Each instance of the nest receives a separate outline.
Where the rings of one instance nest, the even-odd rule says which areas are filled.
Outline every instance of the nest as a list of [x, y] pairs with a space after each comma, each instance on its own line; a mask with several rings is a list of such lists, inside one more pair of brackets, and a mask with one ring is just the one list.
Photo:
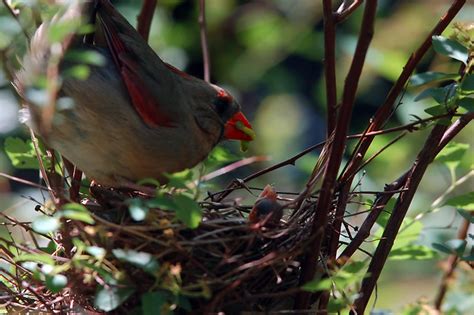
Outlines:
[[[315, 199], [309, 197], [300, 209], [294, 213], [286, 209], [285, 215], [277, 224], [250, 224], [247, 217], [252, 205], [239, 205], [236, 200], [229, 199], [219, 202], [213, 200], [212, 196], [202, 203], [203, 217], [198, 228], [192, 229], [176, 221], [174, 212], [150, 207], [146, 220], [138, 222], [130, 217], [127, 200], [131, 198], [146, 200], [151, 197], [135, 192], [127, 192], [101, 189], [94, 192], [95, 199], [85, 199], [81, 202], [88, 208], [96, 224], [90, 225], [74, 220], [65, 220], [60, 231], [54, 241], [59, 245], [56, 255], [63, 257], [65, 263], [77, 256], [78, 246], [73, 240], [80, 239], [84, 246], [106, 249], [105, 255], [100, 259], [86, 259], [87, 264], [76, 264], [65, 272], [69, 280], [67, 287], [55, 294], [48, 291], [29, 270], [20, 267], [28, 283], [37, 288], [36, 293], [42, 299], [32, 296], [28, 299], [29, 305], [13, 297], [10, 307], [17, 311], [29, 309], [60, 312], [71, 311], [97, 311], [94, 301], [97, 297], [98, 284], [111, 290], [130, 290], [123, 303], [114, 309], [115, 313], [127, 313], [144, 303], [142, 297], [149, 292], [159, 292], [170, 297], [163, 305], [168, 309], [175, 309], [175, 313], [208, 313], [223, 311], [227, 314], [240, 314], [244, 312], [272, 312], [291, 309], [299, 281], [302, 253], [309, 239]], [[114, 284], [110, 284], [100, 270], [106, 270], [117, 280]]]

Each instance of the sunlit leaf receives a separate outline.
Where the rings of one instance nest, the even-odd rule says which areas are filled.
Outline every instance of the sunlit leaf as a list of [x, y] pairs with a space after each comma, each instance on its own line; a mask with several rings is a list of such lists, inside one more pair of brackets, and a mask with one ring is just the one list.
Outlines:
[[34, 146], [31, 140], [23, 140], [17, 137], [9, 137], [5, 140], [4, 147], [6, 152], [14, 167], [20, 169], [39, 169], [39, 164], [36, 155], [35, 151]]
[[344, 309], [348, 306], [349, 302], [344, 300], [345, 299], [337, 299], [331, 298], [328, 304], [327, 311], [330, 313], [338, 313]]
[[89, 77], [90, 73], [90, 69], [89, 66], [85, 65], [76, 65], [65, 70], [64, 73], [66, 76], [70, 76], [75, 78], [79, 80], [85, 80]]
[[68, 281], [67, 277], [61, 274], [57, 274], [57, 275], [50, 276], [46, 276], [46, 280], [45, 283], [47, 287], [52, 293], [56, 293], [60, 292], [63, 288], [65, 288], [68, 282]]
[[105, 255], [106, 254], [106, 250], [103, 248], [96, 246], [89, 246], [85, 248], [86, 252], [98, 259], [102, 259]]
[[104, 56], [98, 52], [94, 50], [69, 50], [63, 59], [67, 60], [72, 61], [79, 63], [89, 64], [90, 65], [101, 66], [105, 64], [106, 60]]
[[132, 199], [128, 201], [129, 208], [129, 212], [133, 220], [138, 221], [143, 221], [146, 217], [148, 213], [149, 209], [147, 205], [140, 199], [136, 198], [137, 199]]
[[66, 218], [78, 221], [81, 221], [88, 224], [94, 224], [95, 222], [87, 208], [80, 204], [74, 203], [68, 203], [62, 207], [62, 210], [60, 211], [60, 215]]
[[168, 179], [169, 180], [167, 184], [168, 187], [187, 189], [187, 185], [189, 181], [191, 181], [193, 177], [193, 173], [191, 170], [187, 169], [180, 172], [172, 173], [174, 174], [169, 174], [165, 173], [165, 175]]
[[112, 252], [119, 260], [127, 262], [133, 265], [142, 269], [147, 272], [152, 274], [156, 272], [159, 266], [157, 260], [150, 254], [145, 252], [141, 252], [133, 250], [113, 249]]
[[395, 260], [423, 260], [437, 258], [437, 253], [430, 248], [426, 246], [420, 245], [407, 245], [409, 246], [400, 247], [391, 251], [388, 259]]
[[432, 36], [432, 43], [434, 50], [438, 53], [460, 61], [466, 64], [469, 54], [468, 49], [458, 42], [441, 36]]
[[193, 229], [198, 227], [201, 221], [202, 215], [202, 209], [196, 201], [189, 197], [183, 194], [174, 196], [174, 200], [177, 206], [176, 210], [176, 217], [187, 226]]
[[59, 218], [45, 215], [40, 215], [42, 216], [39, 216], [33, 220], [32, 225], [33, 230], [39, 233], [45, 234], [53, 232], [60, 228], [60, 222]]
[[135, 290], [129, 287], [121, 287], [115, 285], [111, 286], [105, 287], [100, 287], [96, 294], [94, 302], [94, 306], [102, 311], [109, 312], [115, 309], [128, 299], [132, 295]]
[[312, 292], [324, 291], [330, 289], [332, 285], [332, 280], [329, 278], [323, 278], [325, 279], [318, 278], [307, 283], [302, 286], [301, 289], [305, 291]]
[[67, 36], [73, 33], [79, 27], [81, 22], [79, 18], [74, 19], [65, 19], [51, 24], [48, 29], [48, 38], [51, 43], [55, 43], [63, 41]]
[[412, 76], [410, 80], [410, 84], [413, 86], [417, 86], [426, 84], [432, 82], [450, 80], [454, 80], [458, 78], [459, 78], [459, 74], [452, 73], [432, 72], [423, 72], [425, 73], [420, 73]]
[[474, 211], [474, 192], [470, 192], [468, 193], [463, 195], [459, 195], [452, 198], [451, 198], [445, 202], [445, 205], [447, 205], [466, 210], [470, 211]]
[[38, 254], [22, 254], [14, 258], [15, 262], [19, 262], [28, 261], [38, 263], [53, 265], [56, 264], [54, 260], [50, 255], [41, 253], [36, 253]]
[[450, 169], [455, 169], [460, 163], [462, 158], [469, 148], [469, 144], [463, 143], [450, 142], [442, 149], [435, 159], [437, 161], [443, 163]]

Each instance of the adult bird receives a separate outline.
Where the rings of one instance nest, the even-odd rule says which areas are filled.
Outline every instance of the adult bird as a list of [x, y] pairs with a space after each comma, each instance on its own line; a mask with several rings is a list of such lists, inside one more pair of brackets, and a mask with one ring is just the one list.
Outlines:
[[[164, 173], [171, 173], [192, 167], [204, 159], [216, 144], [223, 139], [249, 141], [253, 139], [251, 126], [241, 111], [240, 106], [226, 90], [185, 73], [162, 61], [142, 37], [113, 6], [108, 0], [71, 1], [64, 13], [41, 25], [32, 38], [30, 48], [22, 63], [22, 68], [16, 75], [15, 86], [28, 105], [33, 130], [40, 135], [51, 148], [55, 149], [92, 179], [105, 186], [121, 186], [128, 182], [151, 177], [161, 181], [165, 179]], [[77, 64], [67, 57], [73, 53], [92, 51], [101, 56], [104, 61], [102, 66], [90, 66], [90, 73], [85, 80], [62, 74], [58, 94], [59, 99], [72, 100], [72, 105], [62, 107], [58, 104], [50, 122], [45, 120], [45, 110], [50, 107], [40, 103], [31, 96], [37, 87], [39, 77], [48, 77], [55, 52], [62, 50], [64, 57], [59, 64], [60, 73], [65, 74]], [[50, 36], [53, 25], [67, 25], [68, 21], [93, 24], [93, 34], [71, 36], [59, 44], [52, 44]]]

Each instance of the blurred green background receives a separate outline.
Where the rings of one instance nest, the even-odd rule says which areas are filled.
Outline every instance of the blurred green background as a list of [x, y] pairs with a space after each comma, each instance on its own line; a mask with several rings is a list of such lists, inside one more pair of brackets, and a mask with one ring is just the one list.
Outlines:
[[[322, 141], [325, 136], [325, 99], [323, 69], [323, 48], [322, 9], [320, 1], [308, 0], [264, 0], [248, 1], [226, 0], [206, 0], [212, 82], [227, 88], [239, 101], [253, 125], [258, 137], [245, 156], [264, 155], [270, 157], [271, 161], [254, 164], [212, 181], [219, 188], [233, 177], [243, 177], [257, 170], [290, 157], [312, 144]], [[361, 133], [385, 97], [409, 56], [444, 13], [451, 1], [434, 0], [404, 1], [380, 0], [374, 37], [360, 83], [350, 133]], [[202, 77], [203, 70], [198, 21], [198, 1], [170, 0], [159, 0], [151, 29], [150, 44], [165, 61], [198, 77]], [[377, 309], [389, 309], [397, 313], [403, 306], [416, 301], [422, 297], [433, 298], [440, 279], [438, 260], [408, 261], [392, 261], [388, 263], [378, 287]], [[411, 165], [429, 131], [420, 131], [409, 135], [387, 150], [365, 169], [365, 174], [360, 176], [362, 190], [382, 190], [384, 184], [392, 181]], [[32, 199], [42, 202], [45, 196], [25, 186], [0, 177], [0, 208], [3, 212], [25, 220], [31, 220]], [[278, 190], [297, 192], [301, 190], [317, 159], [317, 152], [306, 155], [293, 166], [288, 166], [258, 179], [250, 186], [261, 186], [271, 182]], [[411, 208], [410, 215], [414, 217], [430, 209], [430, 204], [448, 188], [451, 178], [448, 169], [439, 162], [429, 168]], [[455, 235], [459, 220], [454, 208], [444, 207], [440, 211], [422, 216], [422, 231], [417, 238], [418, 244], [429, 245], [434, 241], [446, 239]], [[340, 94], [356, 42], [362, 14], [362, 7], [337, 29], [337, 81]], [[27, 131], [18, 123], [18, 104], [4, 71], [0, 71], [0, 144], [9, 136], [27, 137]], [[26, 41], [16, 21], [12, 19], [4, 7], [0, 4], [0, 50], [2, 67], [12, 67], [15, 55], [22, 55]], [[387, 127], [397, 126], [414, 120], [413, 116], [429, 117], [423, 110], [432, 105], [429, 100], [414, 102], [414, 98], [420, 90], [408, 89]], [[456, 72], [459, 65], [430, 51], [419, 66], [418, 71]], [[0, 172], [38, 182], [38, 174], [33, 171], [13, 169], [4, 152], [0, 150]], [[114, 1], [122, 13], [135, 25], [141, 0]], [[457, 178], [461, 177], [473, 167], [473, 152], [472, 147], [464, 156], [457, 170]], [[457, 17], [455, 21], [474, 23], [474, 2], [469, 1]], [[473, 144], [474, 128], [470, 126], [456, 138], [456, 142]], [[395, 135], [376, 137], [372, 154], [389, 142]], [[452, 193], [459, 194], [473, 189], [472, 179]], [[239, 154], [238, 144], [226, 143], [227, 147]], [[351, 218], [352, 225], [361, 224], [363, 217]], [[448, 302], [458, 298], [453, 292]], [[24, 26], [31, 25], [31, 21], [24, 19]], [[443, 35], [448, 36], [453, 30], [449, 28]], [[365, 249], [371, 249], [374, 245], [367, 244]], [[349, 142], [350, 149], [356, 142]], [[472, 279], [472, 272], [465, 277]]]

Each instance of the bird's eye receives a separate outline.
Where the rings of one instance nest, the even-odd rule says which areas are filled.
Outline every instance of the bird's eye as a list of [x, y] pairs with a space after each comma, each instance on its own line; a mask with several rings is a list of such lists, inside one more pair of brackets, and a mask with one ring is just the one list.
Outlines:
[[222, 89], [218, 91], [217, 96], [214, 102], [215, 109], [218, 115], [221, 115], [227, 111], [228, 109], [233, 100], [231, 95], [226, 92], [226, 91]]

